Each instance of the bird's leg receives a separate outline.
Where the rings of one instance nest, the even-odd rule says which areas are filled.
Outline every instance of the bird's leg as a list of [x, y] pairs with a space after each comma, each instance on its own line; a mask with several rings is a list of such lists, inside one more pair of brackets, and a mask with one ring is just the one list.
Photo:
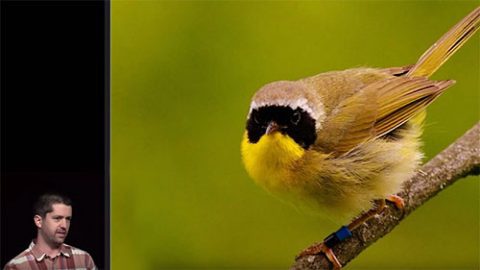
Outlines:
[[306, 249], [300, 253], [297, 257], [297, 259], [308, 255], [315, 255], [320, 253], [324, 253], [327, 258], [333, 265], [333, 269], [338, 270], [342, 268], [341, 264], [334, 253], [332, 249], [334, 245], [352, 236], [351, 232], [347, 226], [342, 226], [340, 229], [326, 237], [322, 243], [317, 245], [312, 246]]
[[309, 255], [315, 255], [320, 253], [324, 253], [328, 260], [333, 264], [333, 268], [337, 270], [343, 268], [340, 262], [337, 258], [332, 249], [335, 245], [352, 236], [352, 230], [356, 228], [364, 222], [371, 218], [376, 214], [382, 211], [385, 206], [385, 200], [383, 199], [376, 201], [377, 206], [366, 212], [352, 221], [348, 226], [342, 226], [340, 229], [326, 237], [321, 244], [315, 245], [308, 248], [301, 252], [297, 257], [298, 258], [303, 257]]
[[380, 199], [375, 201], [376, 205], [377, 206], [373, 208], [356, 218], [348, 225], [348, 229], [352, 231], [362, 224], [376, 215], [382, 212], [386, 205], [385, 199]]
[[402, 209], [404, 208], [404, 202], [402, 198], [396, 195], [390, 195], [385, 199], [375, 200], [376, 206], [353, 220], [348, 226], [344, 226], [324, 239], [324, 241], [320, 244], [312, 246], [301, 252], [297, 257], [298, 258], [303, 257], [309, 255], [315, 255], [320, 253], [324, 253], [327, 258], [333, 265], [333, 269], [341, 269], [342, 266], [340, 262], [337, 258], [332, 249], [334, 245], [352, 236], [352, 231], [358, 227], [362, 224], [383, 211], [386, 205], [386, 200], [393, 202], [397, 208]]

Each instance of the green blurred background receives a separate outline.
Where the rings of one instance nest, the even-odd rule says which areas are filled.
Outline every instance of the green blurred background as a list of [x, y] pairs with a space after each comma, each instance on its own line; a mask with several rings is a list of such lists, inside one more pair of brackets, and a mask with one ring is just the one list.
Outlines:
[[[300, 213], [264, 192], [250, 180], [242, 166], [239, 149], [250, 98], [262, 85], [275, 80], [296, 79], [323, 72], [362, 66], [387, 67], [411, 64], [448, 29], [477, 6], [479, 1], [365, 2], [187, 2], [113, 1], [111, 5], [112, 29], [112, 257], [113, 269], [235, 268], [286, 269], [291, 265], [296, 254], [311, 243], [322, 239], [339, 226], [329, 221]], [[472, 177], [458, 182], [417, 210], [391, 233], [370, 247], [349, 265], [349, 269], [404, 269], [408, 268], [479, 269], [479, 180]], [[435, 155], [471, 127], [479, 118], [479, 33], [434, 75], [433, 79], [456, 79], [457, 83], [430, 107], [424, 139], [427, 159]]]

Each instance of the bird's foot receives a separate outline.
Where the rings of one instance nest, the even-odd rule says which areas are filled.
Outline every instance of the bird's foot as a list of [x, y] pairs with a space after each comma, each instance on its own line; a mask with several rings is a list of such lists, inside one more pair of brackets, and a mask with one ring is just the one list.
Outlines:
[[332, 263], [335, 270], [338, 270], [342, 268], [342, 266], [340, 262], [337, 258], [332, 249], [333, 246], [339, 243], [352, 236], [352, 232], [350, 230], [347, 226], [340, 227], [340, 229], [326, 237], [322, 243], [308, 248], [300, 253], [297, 257], [298, 258], [310, 255], [315, 255], [320, 253], [324, 253], [328, 260]]
[[405, 205], [403, 198], [400, 197], [396, 195], [389, 195], [386, 199], [386, 200], [391, 202], [394, 203], [397, 208], [397, 209], [402, 210], [404, 209]]
[[334, 253], [332, 249], [326, 246], [325, 242], [316, 245], [314, 245], [302, 251], [296, 258], [297, 259], [308, 256], [319, 255], [317, 254], [323, 253], [332, 264], [333, 265], [333, 269], [338, 270], [339, 270], [343, 267], [339, 261]]

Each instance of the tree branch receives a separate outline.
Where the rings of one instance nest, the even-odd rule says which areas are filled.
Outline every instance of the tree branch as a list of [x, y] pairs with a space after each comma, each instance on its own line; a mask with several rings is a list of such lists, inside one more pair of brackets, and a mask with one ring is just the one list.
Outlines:
[[[408, 215], [418, 207], [434, 196], [439, 192], [459, 179], [471, 175], [476, 175], [480, 174], [480, 122], [475, 125], [460, 138], [432, 159], [419, 170], [411, 179], [404, 183], [403, 189], [398, 195], [404, 199], [405, 203], [405, 207], [404, 211], [396, 209], [394, 205], [389, 204], [381, 214], [377, 217], [373, 218], [353, 231], [353, 236], [332, 248], [334, 252], [343, 266], [353, 259], [374, 242], [388, 233]], [[323, 253], [320, 254], [302, 257], [297, 259], [291, 269], [293, 270], [316, 269], [332, 269], [332, 265], [327, 259]], [[312, 246], [319, 245], [318, 243]]]

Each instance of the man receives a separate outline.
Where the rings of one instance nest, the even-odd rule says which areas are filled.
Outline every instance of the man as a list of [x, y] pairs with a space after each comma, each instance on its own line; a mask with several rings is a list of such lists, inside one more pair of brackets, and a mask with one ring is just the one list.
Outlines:
[[34, 207], [34, 222], [37, 229], [37, 235], [28, 248], [5, 265], [4, 270], [44, 270], [48, 269], [65, 270], [81, 269], [90, 270], [96, 270], [96, 267], [90, 255], [86, 252], [77, 248], [64, 244], [65, 239], [68, 233], [72, 216], [72, 208], [70, 199], [66, 197], [56, 194], [45, 194], [40, 196]]

